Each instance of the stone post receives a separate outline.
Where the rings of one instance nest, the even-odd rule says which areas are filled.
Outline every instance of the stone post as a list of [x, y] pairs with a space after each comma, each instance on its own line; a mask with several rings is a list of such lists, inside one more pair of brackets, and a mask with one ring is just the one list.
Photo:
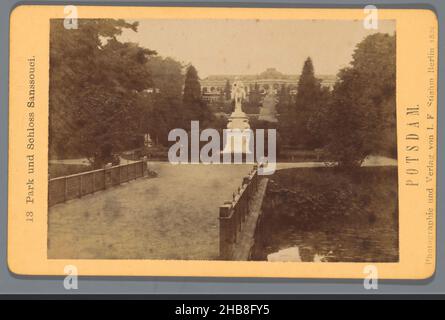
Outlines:
[[219, 210], [220, 238], [220, 260], [231, 260], [232, 256], [233, 238], [232, 220], [230, 216], [231, 212], [231, 205], [226, 204], [222, 206], [221, 205]]

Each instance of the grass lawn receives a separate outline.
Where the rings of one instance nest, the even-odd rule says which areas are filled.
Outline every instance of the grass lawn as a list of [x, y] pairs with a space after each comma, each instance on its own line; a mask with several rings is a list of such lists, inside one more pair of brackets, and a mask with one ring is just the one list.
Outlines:
[[50, 207], [48, 225], [48, 258], [53, 259], [69, 258], [74, 259], [216, 259], [219, 254], [219, 206], [232, 197], [232, 193], [241, 185], [242, 179], [253, 167], [249, 165], [172, 165], [168, 163], [153, 163], [148, 166], [158, 173], [158, 177], [150, 179], [143, 178], [78, 199]]
[[298, 168], [278, 170], [271, 178], [263, 205], [263, 216], [257, 231], [253, 256], [253, 260], [266, 260], [268, 254], [287, 248], [298, 247], [302, 261], [313, 261], [315, 255], [327, 255], [326, 260], [332, 262], [398, 262], [398, 226], [397, 167], [363, 167], [347, 173], [334, 168]]

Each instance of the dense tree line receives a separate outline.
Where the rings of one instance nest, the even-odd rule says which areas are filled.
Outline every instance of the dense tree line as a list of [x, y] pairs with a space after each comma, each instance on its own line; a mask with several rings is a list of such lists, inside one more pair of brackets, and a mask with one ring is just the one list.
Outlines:
[[287, 87], [282, 87], [279, 93], [279, 103], [277, 107], [280, 114], [279, 130], [284, 143], [298, 149], [311, 150], [322, 147], [327, 157], [337, 161], [340, 166], [359, 166], [368, 155], [375, 154], [397, 157], [396, 138], [396, 105], [395, 94], [396, 90], [395, 73], [395, 35], [381, 34], [377, 33], [367, 37], [356, 46], [350, 66], [340, 70], [332, 92], [321, 86], [320, 80], [315, 77], [314, 68], [311, 57], [305, 61], [298, 84], [296, 97], [292, 98]]
[[[122, 20], [102, 19], [80, 19], [78, 29], [64, 29], [62, 20], [51, 20], [50, 46], [49, 139], [50, 158], [88, 157], [97, 168], [110, 161], [113, 153], [141, 147], [145, 133], [149, 133], [156, 144], [168, 146], [168, 132], [175, 127], [189, 129], [191, 120], [199, 120], [201, 128], [211, 127], [221, 129], [225, 127], [225, 121], [214, 116], [209, 107], [202, 99], [198, 72], [193, 65], [184, 66], [174, 59], [161, 57], [153, 50], [141, 47], [137, 44], [120, 42], [118, 38], [126, 28], [137, 32], [138, 24]], [[358, 166], [369, 154], [382, 154], [396, 157], [395, 70], [395, 35], [376, 34], [367, 37], [357, 45], [350, 66], [339, 71], [336, 83], [332, 91], [322, 86], [320, 80], [316, 78], [313, 62], [310, 57], [304, 62], [295, 97], [291, 95], [290, 88], [285, 86], [278, 89], [279, 135], [283, 144], [302, 150], [322, 149], [342, 166]], [[243, 105], [244, 112], [257, 114], [261, 99], [261, 94], [257, 84], [250, 87], [249, 99]], [[220, 109], [227, 113], [232, 111], [233, 103], [230, 99], [231, 82], [227, 81], [220, 102]], [[254, 127], [267, 124], [251, 123]]]
[[397, 157], [396, 130], [396, 44], [395, 35], [391, 36], [386, 34], [375, 34], [369, 36], [358, 44], [353, 55], [351, 66], [340, 71], [337, 82], [332, 93], [332, 101], [326, 112], [325, 122], [329, 135], [326, 149], [342, 166], [359, 166], [365, 157], [372, 154], [382, 154]]
[[97, 168], [110, 161], [113, 153], [143, 146], [143, 137], [146, 132], [158, 143], [168, 145], [167, 137], [170, 130], [178, 127], [189, 128], [191, 119], [211, 123], [212, 117], [207, 106], [201, 99], [201, 90], [197, 71], [193, 66], [189, 66], [186, 71], [183, 65], [174, 59], [159, 57], [156, 52], [133, 43], [123, 43], [117, 39], [126, 28], [137, 32], [138, 24], [122, 20], [102, 19], [80, 19], [78, 29], [64, 29], [62, 19], [51, 20], [50, 46], [49, 139], [50, 158], [88, 157]]
[[151, 85], [151, 80], [146, 69], [141, 67], [154, 52], [129, 43], [121, 43], [115, 38], [126, 28], [136, 30], [138, 24], [130, 24], [122, 20], [80, 20], [78, 29], [64, 29], [62, 20], [51, 20], [50, 50], [49, 139], [50, 156], [68, 157], [82, 155], [90, 158], [99, 157], [101, 153], [108, 153], [112, 146], [110, 140], [118, 145], [127, 144], [126, 137], [131, 128], [122, 124], [126, 122], [134, 121], [134, 105], [136, 93]]
[[315, 77], [314, 68], [310, 57], [305, 60], [298, 84], [296, 97], [292, 99], [289, 92], [289, 88], [282, 86], [279, 95], [280, 102], [277, 107], [281, 115], [280, 128], [287, 140], [287, 143], [301, 149], [313, 149], [323, 146], [322, 138], [315, 127], [319, 121], [319, 115], [321, 111], [329, 102], [329, 93], [328, 89], [321, 86], [321, 81]]

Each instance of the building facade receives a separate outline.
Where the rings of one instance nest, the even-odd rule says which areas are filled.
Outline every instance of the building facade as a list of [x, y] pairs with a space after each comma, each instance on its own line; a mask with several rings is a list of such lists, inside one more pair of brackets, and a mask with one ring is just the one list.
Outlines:
[[[206, 101], [213, 102], [220, 100], [225, 93], [227, 82], [231, 85], [235, 80], [239, 80], [243, 82], [245, 86], [247, 95], [256, 87], [260, 94], [264, 94], [271, 88], [276, 91], [280, 89], [283, 85], [290, 89], [290, 94], [295, 95], [297, 91], [297, 87], [299, 79], [299, 75], [288, 75], [280, 72], [273, 68], [270, 68], [265, 71], [257, 75], [211, 75], [201, 80], [202, 99]], [[327, 87], [331, 90], [335, 84], [336, 77], [331, 75], [316, 75], [317, 78], [321, 80], [321, 85]]]

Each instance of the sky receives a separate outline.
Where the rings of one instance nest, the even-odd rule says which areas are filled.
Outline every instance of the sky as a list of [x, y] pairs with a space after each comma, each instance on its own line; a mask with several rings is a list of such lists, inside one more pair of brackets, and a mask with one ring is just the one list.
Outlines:
[[350, 64], [355, 46], [367, 35], [378, 32], [394, 34], [396, 21], [380, 20], [376, 31], [364, 29], [362, 20], [351, 21], [329, 20], [147, 20], [140, 20], [138, 31], [125, 30], [119, 40], [139, 43], [141, 46], [157, 51], [160, 56], [171, 57], [186, 64], [191, 63], [196, 67], [201, 78], [211, 75], [238, 74], [258, 74], [269, 68], [275, 68], [279, 71], [286, 74], [300, 74], [305, 59], [309, 56], [313, 59], [315, 74], [334, 75], [342, 68]]

